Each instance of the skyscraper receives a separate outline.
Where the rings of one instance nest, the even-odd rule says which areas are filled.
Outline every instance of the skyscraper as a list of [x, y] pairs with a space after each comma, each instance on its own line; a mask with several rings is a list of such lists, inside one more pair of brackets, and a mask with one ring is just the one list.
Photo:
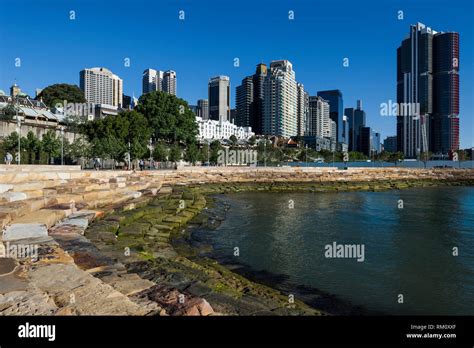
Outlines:
[[297, 136], [304, 136], [306, 131], [309, 105], [309, 97], [308, 93], [304, 90], [304, 85], [300, 83], [297, 83]]
[[297, 84], [295, 78], [295, 73], [289, 60], [279, 60], [277, 61], [272, 61], [270, 65], [270, 72], [265, 80], [264, 99], [263, 134], [289, 137], [297, 135]]
[[236, 87], [236, 125], [243, 127], [248, 127], [251, 123], [251, 119], [253, 115], [254, 102], [253, 77], [249, 76], [243, 79], [241, 85]]
[[177, 81], [176, 72], [172, 70], [165, 71], [165, 72], [152, 69], [147, 69], [143, 72], [142, 83], [142, 93], [145, 94], [154, 91], [163, 91], [169, 94], [176, 95], [177, 91]]
[[261, 63], [257, 65], [255, 74], [244, 78], [241, 85], [236, 88], [236, 124], [243, 127], [252, 127], [252, 130], [257, 134], [262, 134], [262, 130], [264, 106], [264, 93], [265, 79], [267, 75], [267, 66]]
[[383, 142], [384, 147], [384, 151], [389, 152], [393, 152], [393, 153], [397, 152], [397, 137], [395, 136], [389, 136], [384, 139], [384, 144]]
[[317, 95], [328, 101], [330, 106], [330, 117], [336, 124], [337, 142], [342, 142], [347, 144], [349, 140], [345, 138], [343, 121], [343, 96], [341, 90], [328, 90], [326, 91], [321, 91], [317, 92]]
[[203, 118], [201, 119], [205, 120], [209, 119], [209, 103], [207, 99], [199, 99], [197, 102], [197, 116]]
[[447, 154], [459, 148], [459, 33], [439, 33], [421, 23], [411, 25], [409, 35], [397, 50], [397, 100], [399, 113], [397, 117], [397, 147], [406, 157], [413, 158], [417, 157], [420, 153], [429, 151], [439, 154]]
[[357, 100], [357, 108], [346, 108], [344, 112], [348, 119], [349, 129], [349, 136], [348, 151], [354, 151], [361, 152], [360, 145], [360, 131], [361, 127], [365, 127], [366, 123], [366, 113], [362, 108], [362, 104], [361, 100]]
[[261, 63], [256, 66], [256, 72], [253, 76], [253, 90], [254, 94], [253, 101], [253, 113], [251, 119], [250, 125], [252, 129], [255, 134], [263, 134], [263, 117], [264, 111], [265, 81], [268, 73], [266, 64]]
[[310, 136], [314, 136], [330, 138], [332, 134], [330, 114], [330, 108], [329, 103], [322, 98], [318, 96], [309, 96], [309, 102], [307, 124], [307, 131], [306, 135]]
[[431, 152], [434, 154], [449, 155], [454, 151], [459, 150], [459, 34], [451, 32], [434, 34], [433, 43], [433, 116], [431, 132]]
[[163, 73], [162, 90], [167, 93], [176, 96], [177, 90], [177, 85], [176, 72], [172, 70], [169, 70]]
[[116, 75], [115, 75], [109, 70], [105, 68], [97, 68], [85, 69], [80, 72], [80, 87], [83, 92], [88, 103], [99, 104], [103, 104], [116, 107], [121, 107], [123, 103], [123, 81]]
[[217, 76], [210, 79], [208, 86], [209, 104], [209, 119], [213, 120], [226, 121], [230, 121], [230, 81], [229, 77], [225, 76]]
[[155, 91], [162, 91], [163, 73], [162, 71], [158, 71], [153, 69], [147, 69], [143, 71], [142, 84], [142, 93], [144, 94], [149, 93]]

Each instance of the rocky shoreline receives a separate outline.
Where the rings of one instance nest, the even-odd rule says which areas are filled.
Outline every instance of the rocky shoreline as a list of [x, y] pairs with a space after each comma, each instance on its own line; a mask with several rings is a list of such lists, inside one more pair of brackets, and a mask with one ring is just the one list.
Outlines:
[[0, 168], [0, 223], [3, 229], [1, 243], [10, 251], [28, 245], [37, 248], [36, 258], [19, 255], [0, 258], [0, 315], [328, 315], [325, 311], [313, 308], [296, 298], [293, 302], [289, 297], [270, 287], [249, 280], [212, 259], [204, 256], [206, 252], [192, 245], [190, 236], [193, 226], [211, 225], [215, 223], [202, 214], [209, 206], [208, 197], [213, 194], [247, 191], [302, 192], [375, 191], [416, 187], [474, 185], [474, 170], [417, 170], [395, 169], [361, 171], [357, 170], [343, 171], [328, 169], [266, 169], [200, 168], [185, 170], [158, 172], [83, 172], [75, 168], [46, 166], [23, 172], [17, 172], [16, 168]]
[[[317, 289], [311, 289], [321, 298], [313, 303], [326, 302], [325, 307], [326, 311], [312, 307], [298, 299], [292, 300], [288, 296], [272, 288], [271, 281], [265, 283], [265, 276], [259, 277], [250, 272], [238, 272], [208, 256], [210, 246], [197, 246], [192, 243], [191, 235], [193, 227], [216, 228], [220, 218], [207, 212], [209, 206], [208, 197], [215, 194], [249, 191], [290, 192], [380, 191], [391, 189], [402, 189], [446, 185], [463, 186], [463, 182], [420, 181], [392, 181], [372, 183], [347, 183], [335, 185], [326, 185], [306, 183], [293, 184], [255, 185], [215, 185], [177, 186], [165, 188], [166, 193], [161, 193], [144, 206], [128, 212], [110, 215], [88, 229], [85, 235], [105, 254], [116, 259], [125, 264], [128, 271], [162, 286], [167, 291], [176, 291], [190, 297], [205, 298], [216, 313], [228, 315], [324, 315], [348, 313], [352, 315], [371, 314], [362, 308], [354, 307], [327, 294], [318, 293]], [[180, 315], [184, 313], [169, 305], [166, 310], [172, 315]], [[125, 255], [123, 250], [128, 247], [135, 256]], [[150, 298], [150, 294], [142, 293], [136, 296]], [[117, 241], [112, 243], [113, 235], [117, 235]], [[244, 275], [248, 275], [259, 283], [250, 280]]]

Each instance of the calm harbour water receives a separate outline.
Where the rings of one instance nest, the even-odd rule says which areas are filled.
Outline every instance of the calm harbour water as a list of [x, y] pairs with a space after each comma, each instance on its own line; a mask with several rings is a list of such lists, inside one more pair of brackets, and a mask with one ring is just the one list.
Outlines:
[[[377, 192], [312, 193], [259, 193], [251, 192], [216, 196], [219, 206], [230, 206], [221, 225], [216, 230], [202, 229], [193, 232], [194, 241], [213, 245], [212, 257], [243, 265], [254, 274], [271, 274], [266, 282], [283, 291], [336, 314], [354, 314], [337, 309], [339, 301], [369, 313], [420, 315], [474, 315], [474, 187], [445, 187]], [[352, 258], [325, 258], [325, 246], [334, 242], [341, 244], [364, 244], [365, 262], [358, 262]], [[453, 256], [453, 247], [459, 247], [459, 256]], [[403, 294], [404, 304], [398, 303], [398, 294]], [[239, 256], [234, 256], [235, 247], [239, 248]], [[399, 200], [403, 200], [403, 209], [399, 209]], [[289, 208], [291, 199], [294, 203], [294, 209]], [[319, 291], [326, 295], [315, 296]]]

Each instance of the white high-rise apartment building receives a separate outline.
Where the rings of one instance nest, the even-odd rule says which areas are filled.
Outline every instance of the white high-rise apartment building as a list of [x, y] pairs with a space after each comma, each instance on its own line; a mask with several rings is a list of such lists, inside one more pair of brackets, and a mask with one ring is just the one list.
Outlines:
[[115, 107], [121, 107], [123, 103], [123, 81], [109, 70], [105, 68], [94, 67], [96, 68], [85, 69], [80, 72], [80, 87], [83, 92], [88, 103], [107, 105]]
[[316, 136], [330, 138], [332, 137], [332, 124], [333, 122], [335, 127], [335, 122], [330, 119], [330, 107], [328, 102], [322, 98], [318, 96], [309, 96], [309, 108], [307, 122], [307, 135], [312, 136]]
[[304, 90], [304, 85], [300, 83], [297, 83], [298, 100], [297, 103], [297, 136], [304, 136], [307, 126], [306, 124], [308, 116], [309, 108], [309, 97], [308, 93]]
[[291, 62], [286, 60], [271, 61], [270, 67], [270, 71], [265, 80], [263, 130], [263, 134], [289, 137], [297, 135], [298, 131], [297, 113], [298, 111], [298, 99], [297, 84]]
[[177, 83], [176, 72], [172, 70], [165, 71], [165, 72], [153, 69], [147, 69], [143, 72], [142, 83], [142, 93], [144, 94], [155, 91], [163, 91], [170, 94], [175, 95], [177, 91]]

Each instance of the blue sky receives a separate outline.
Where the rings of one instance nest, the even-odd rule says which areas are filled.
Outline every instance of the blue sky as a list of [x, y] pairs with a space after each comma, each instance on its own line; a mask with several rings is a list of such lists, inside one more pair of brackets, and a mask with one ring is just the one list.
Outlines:
[[[396, 49], [409, 30], [409, 25], [420, 21], [438, 31], [456, 31], [460, 33], [461, 114], [461, 148], [474, 146], [473, 86], [474, 74], [473, 40], [474, 36], [474, 2], [470, 0], [392, 0], [324, 1], [294, 0], [290, 1], [266, 0], [216, 1], [206, 0], [121, 0], [111, 1], [89, 0], [35, 0], [9, 1], [1, 0], [0, 25], [0, 89], [7, 91], [15, 79], [24, 91], [33, 96], [35, 90], [55, 83], [79, 83], [79, 71], [86, 67], [105, 66], [124, 79], [124, 93], [138, 97], [141, 92], [141, 75], [145, 68], [176, 70], [178, 78], [178, 95], [194, 105], [199, 98], [207, 98], [207, 84], [209, 77], [221, 74], [230, 76], [232, 88], [232, 104], [234, 104], [235, 88], [245, 76], [253, 74], [256, 63], [286, 58], [292, 62], [298, 81], [304, 84], [310, 95], [316, 95], [317, 90], [340, 89], [344, 94], [344, 107], [355, 106], [357, 99], [362, 99], [367, 115], [367, 123], [382, 133], [382, 138], [395, 134], [395, 118], [379, 116], [380, 103], [396, 100]], [[131, 67], [124, 67], [124, 58], [131, 58]], [[178, 19], [180, 9], [185, 11], [185, 21]], [[404, 20], [397, 20], [398, 10], [404, 11]], [[68, 13], [75, 10], [76, 20], [70, 20]], [[290, 21], [287, 14], [290, 10], [294, 11], [294, 20]], [[240, 58], [240, 67], [236, 68], [233, 64], [236, 57]], [[342, 66], [344, 57], [349, 58], [349, 67]], [[16, 57], [21, 58], [21, 67], [15, 67]]]

